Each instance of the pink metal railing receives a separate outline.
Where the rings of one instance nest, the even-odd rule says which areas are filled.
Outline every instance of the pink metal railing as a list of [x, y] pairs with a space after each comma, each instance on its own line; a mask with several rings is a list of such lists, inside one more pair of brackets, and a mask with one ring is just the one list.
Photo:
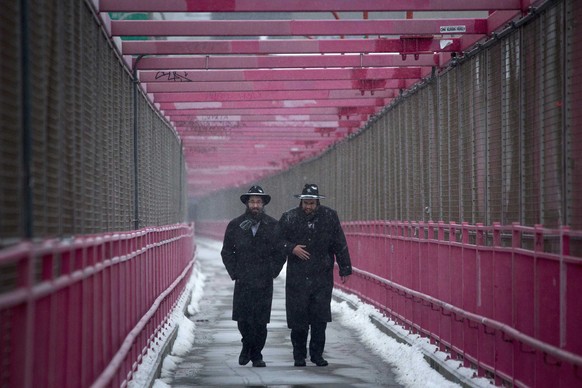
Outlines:
[[510, 383], [519, 386], [582, 386], [582, 336], [579, 327], [582, 317], [582, 258], [570, 256], [570, 238], [582, 239], [582, 233], [570, 231], [566, 226], [557, 230], [516, 225], [502, 226], [498, 224], [487, 227], [482, 225], [373, 221], [344, 223], [355, 274], [345, 287], [339, 282], [336, 286], [356, 294], [415, 332], [428, 337], [443, 350], [449, 351], [452, 357], [463, 361], [465, 365], [476, 367], [478, 375], [494, 378], [497, 384]]
[[77, 237], [68, 241], [47, 240], [39, 243], [25, 242], [0, 252], [0, 275], [3, 280], [0, 290], [0, 349], [2, 353], [2, 365], [0, 369], [0, 385], [12, 387], [45, 387], [124, 386], [131, 378], [143, 356], [166, 322], [173, 307], [184, 289], [195, 260], [194, 232], [193, 225], [180, 224], [171, 226], [147, 228], [138, 231]]

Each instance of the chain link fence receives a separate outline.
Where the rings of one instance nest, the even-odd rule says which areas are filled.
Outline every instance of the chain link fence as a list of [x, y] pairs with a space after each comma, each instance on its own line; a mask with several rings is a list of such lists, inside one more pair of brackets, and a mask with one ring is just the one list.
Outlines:
[[0, 248], [25, 238], [39, 239], [133, 229], [184, 222], [187, 208], [184, 160], [180, 140], [169, 124], [157, 114], [144, 95], [136, 92], [132, 76], [116, 53], [85, 1], [68, 0], [60, 1], [35, 0], [24, 2], [5, 2], [0, 18], [0, 180]]

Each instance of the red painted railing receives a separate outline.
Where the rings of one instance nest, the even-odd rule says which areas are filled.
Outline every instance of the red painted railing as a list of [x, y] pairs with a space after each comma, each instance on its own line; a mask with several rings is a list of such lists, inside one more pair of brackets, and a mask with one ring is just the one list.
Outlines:
[[556, 230], [534, 227], [492, 225], [488, 227], [480, 225], [432, 223], [375, 222], [352, 222], [344, 224], [355, 273], [345, 288], [341, 283], [335, 285], [356, 294], [414, 332], [428, 337], [443, 350], [477, 370], [478, 375], [493, 378], [497, 384], [509, 383], [519, 386], [543, 387], [550, 386], [568, 387], [582, 386], [582, 276], [582, 258], [570, 255], [570, 239], [581, 241], [582, 233], [570, 231], [567, 227]]
[[179, 225], [149, 228], [131, 232], [84, 236], [65, 241], [50, 240], [38, 243], [24, 242], [0, 252], [0, 275], [3, 279], [0, 290], [0, 349], [2, 353], [2, 366], [0, 370], [0, 386], [17, 387], [49, 387], [124, 386], [131, 378], [143, 356], [164, 325], [187, 282], [194, 263], [193, 225]]

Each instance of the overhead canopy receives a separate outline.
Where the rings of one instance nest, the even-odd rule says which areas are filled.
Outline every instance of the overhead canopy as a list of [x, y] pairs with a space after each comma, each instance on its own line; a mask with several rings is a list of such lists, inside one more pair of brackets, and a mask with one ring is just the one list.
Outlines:
[[[93, 0], [109, 33], [114, 38], [122, 54], [136, 71], [142, 88], [172, 125], [183, 140], [190, 197], [201, 197], [226, 188], [246, 186], [320, 154], [339, 141], [363, 128], [368, 121], [402, 93], [464, 53], [528, 11], [535, 0], [317, 0], [276, 1], [272, 0]], [[147, 14], [146, 20], [129, 20], [134, 13]]]

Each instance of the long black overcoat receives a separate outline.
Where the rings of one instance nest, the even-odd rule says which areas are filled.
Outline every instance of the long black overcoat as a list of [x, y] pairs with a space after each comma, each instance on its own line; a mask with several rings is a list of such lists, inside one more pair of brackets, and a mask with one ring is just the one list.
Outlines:
[[[352, 273], [351, 261], [345, 236], [336, 211], [328, 207], [319, 205], [312, 216], [306, 216], [300, 206], [284, 213], [280, 219], [277, 230], [281, 250], [287, 257], [286, 292], [286, 307], [287, 323], [289, 328], [300, 328], [315, 322], [331, 322], [331, 301], [334, 279], [333, 281], [334, 258], [338, 264], [340, 276], [346, 276]], [[310, 260], [302, 260], [291, 253], [295, 245], [305, 245], [307, 250], [310, 254]]]
[[231, 279], [235, 281], [233, 297], [233, 304], [232, 319], [236, 321], [246, 321], [265, 324], [270, 322], [271, 309], [273, 292], [273, 279], [280, 273], [275, 270], [274, 262], [277, 254], [277, 247], [275, 237], [275, 229], [277, 220], [265, 214], [254, 237], [250, 227], [242, 228], [241, 224], [248, 218], [244, 214], [229, 222], [226, 229], [221, 254], [224, 265]]

